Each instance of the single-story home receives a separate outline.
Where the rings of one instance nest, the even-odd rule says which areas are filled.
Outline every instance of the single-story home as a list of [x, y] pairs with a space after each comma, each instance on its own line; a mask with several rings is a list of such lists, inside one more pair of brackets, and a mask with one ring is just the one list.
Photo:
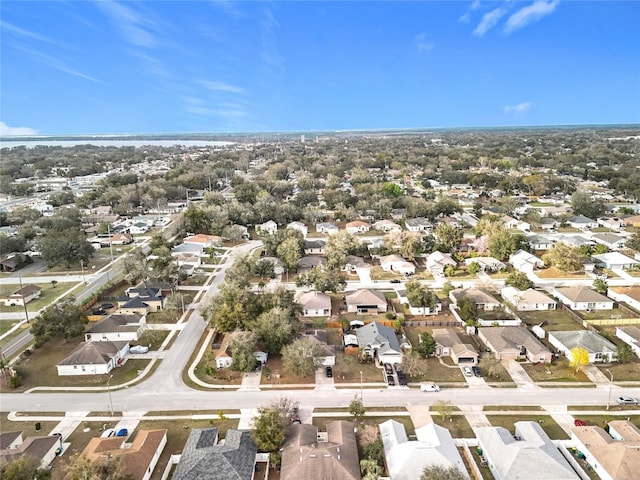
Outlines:
[[640, 264], [640, 262], [619, 252], [609, 252], [603, 254], [595, 255], [591, 258], [595, 259], [596, 265], [612, 270], [630, 269]]
[[133, 442], [127, 443], [127, 437], [111, 437], [107, 438], [95, 437], [91, 439], [83, 451], [83, 455], [92, 462], [105, 457], [120, 459], [122, 467], [122, 475], [131, 480], [146, 480], [150, 479], [167, 442], [167, 429], [154, 429], [152, 430], [142, 430], [138, 431]]
[[413, 315], [434, 315], [439, 313], [442, 311], [443, 307], [442, 301], [439, 299], [437, 295], [433, 294], [434, 303], [433, 307], [427, 306], [415, 306], [411, 305], [404, 289], [397, 289], [396, 292], [398, 296], [398, 301], [402, 304], [408, 306], [409, 312]]
[[272, 220], [269, 220], [261, 224], [256, 225], [256, 230], [261, 234], [269, 234], [271, 235], [276, 233], [278, 229], [278, 226], [276, 222]]
[[201, 234], [196, 234], [198, 235], [189, 236], [183, 239], [183, 244], [188, 244], [199, 245], [205, 248], [210, 248], [222, 245], [222, 237], [213, 235]]
[[531, 288], [523, 291], [517, 289], [511, 286], [501, 288], [501, 296], [514, 307], [517, 311], [538, 311], [555, 310], [557, 307], [557, 302], [553, 299], [542, 292]]
[[418, 232], [431, 231], [433, 227], [432, 223], [428, 219], [421, 217], [411, 218], [405, 220], [405, 227], [410, 231], [414, 232]]
[[319, 255], [309, 255], [301, 258], [298, 262], [298, 272], [303, 272], [319, 266], [323, 266], [327, 264], [327, 258]]
[[566, 358], [572, 361], [573, 357], [571, 350], [577, 347], [585, 349], [589, 355], [589, 363], [604, 362], [610, 362], [616, 360], [617, 356], [617, 347], [611, 342], [595, 332], [587, 330], [579, 330], [575, 331], [548, 331], [548, 340], [556, 349], [564, 354]]
[[331, 222], [323, 222], [315, 225], [316, 232], [328, 235], [332, 235], [338, 233], [339, 231], [339, 227], [335, 224]]
[[0, 302], [9, 307], [14, 306], [23, 306], [40, 297], [42, 290], [39, 286], [30, 284], [28, 284], [8, 295], [0, 298]]
[[607, 297], [586, 286], [579, 285], [568, 287], [559, 287], [554, 290], [555, 296], [564, 304], [574, 310], [610, 310], [614, 308], [614, 301]]
[[636, 310], [640, 310], [640, 286], [636, 285], [637, 286], [623, 287], [610, 287], [607, 292], [608, 296], [612, 299], [619, 302], [623, 302], [627, 304]]
[[327, 432], [319, 432], [318, 427], [310, 424], [292, 424], [287, 428], [283, 444], [280, 450], [282, 459], [279, 478], [283, 480], [361, 480], [358, 450], [353, 423], [342, 420], [327, 422]]
[[435, 357], [449, 357], [456, 364], [477, 364], [479, 356], [475, 349], [472, 345], [463, 343], [453, 329], [434, 329], [431, 333], [436, 344]]
[[439, 251], [434, 251], [427, 257], [426, 262], [426, 269], [430, 271], [434, 277], [444, 277], [444, 272], [447, 266], [455, 267], [457, 266], [457, 262], [450, 253], [443, 253]]
[[492, 257], [472, 257], [465, 259], [465, 264], [467, 267], [473, 263], [477, 263], [481, 268], [482, 271], [492, 272], [496, 272], [506, 268], [506, 265], [502, 262]]
[[307, 239], [305, 242], [304, 251], [305, 255], [324, 255], [324, 249], [327, 242], [323, 239], [315, 238], [313, 239]]
[[66, 357], [56, 365], [58, 376], [79, 375], [86, 375], [107, 374], [122, 362], [129, 350], [129, 342], [125, 341], [106, 341], [98, 342], [91, 341], [87, 342], [82, 342]]
[[614, 480], [636, 480], [640, 471], [640, 429], [629, 420], [609, 420], [607, 429], [597, 426], [578, 426], [571, 429], [571, 442], [579, 452], [583, 454], [586, 462], [601, 479]]
[[351, 273], [357, 273], [360, 271], [367, 271], [371, 268], [369, 264], [365, 261], [363, 257], [351, 255], [349, 255], [344, 266], [341, 270]]
[[629, 325], [631, 326], [616, 327], [616, 336], [622, 340], [625, 343], [631, 347], [636, 356], [640, 357], [640, 327], [635, 325]]
[[363, 350], [364, 354], [376, 359], [381, 363], [399, 364], [402, 362], [403, 354], [394, 330], [377, 322], [372, 322], [355, 330], [359, 348]]
[[23, 457], [29, 457], [35, 459], [39, 464], [39, 468], [47, 469], [57, 455], [57, 451], [62, 447], [61, 437], [57, 436], [30, 436], [23, 439], [23, 432], [19, 431], [8, 432], [0, 432], [0, 471], [5, 465]]
[[302, 317], [324, 317], [331, 316], [332, 312], [331, 297], [323, 292], [315, 291], [309, 291], [307, 292], [297, 292], [295, 295], [295, 299], [302, 307]]
[[475, 304], [478, 310], [486, 310], [488, 311], [500, 308], [503, 305], [484, 288], [468, 288], [466, 289], [458, 289], [452, 290], [449, 294], [450, 300], [457, 306], [459, 301], [464, 297]]
[[416, 440], [409, 440], [404, 425], [394, 420], [387, 420], [379, 425], [380, 435], [383, 445], [385, 461], [390, 478], [394, 480], [418, 480], [425, 468], [436, 466], [447, 468], [456, 467], [465, 479], [469, 478], [464, 462], [458, 450], [456, 443], [447, 429], [432, 422], [415, 429]]
[[347, 307], [347, 312], [352, 313], [366, 314], [373, 313], [382, 313], [386, 312], [388, 307], [387, 300], [382, 292], [370, 289], [359, 289], [359, 290], [345, 293], [345, 300]]
[[327, 344], [328, 338], [326, 330], [307, 330], [303, 333], [303, 337], [306, 338], [318, 346], [318, 356], [314, 358], [316, 366], [335, 366], [335, 348]]
[[293, 221], [286, 225], [286, 228], [293, 229], [301, 232], [305, 238], [308, 234], [308, 229], [304, 223], [297, 221]]
[[617, 217], [601, 217], [597, 219], [598, 224], [603, 227], [608, 228], [612, 230], [618, 230], [624, 227], [625, 223], [624, 219]]
[[402, 227], [396, 223], [390, 220], [379, 220], [372, 225], [372, 228], [376, 230], [386, 232], [401, 231]]
[[529, 243], [530, 247], [533, 251], [545, 251], [551, 249], [555, 243], [555, 241], [547, 236], [543, 235], [530, 235], [526, 237], [526, 238]]
[[411, 263], [406, 260], [401, 256], [397, 254], [392, 254], [386, 256], [380, 257], [380, 263], [381, 267], [384, 271], [388, 271], [406, 275], [411, 275], [415, 274], [416, 268], [415, 264]]
[[538, 257], [530, 253], [523, 250], [519, 250], [515, 253], [509, 257], [509, 263], [517, 270], [524, 273], [529, 273], [533, 272], [537, 268], [544, 268], [544, 262]]
[[351, 222], [346, 223], [345, 228], [348, 233], [354, 234], [368, 232], [371, 226], [369, 223], [360, 220], [356, 220]]
[[483, 456], [495, 480], [528, 479], [581, 480], [568, 461], [537, 422], [529, 421], [515, 422], [515, 435], [503, 427], [480, 427], [476, 429], [476, 437]]
[[592, 237], [596, 242], [605, 246], [612, 250], [619, 250], [625, 247], [627, 239], [623, 236], [610, 233], [597, 233], [592, 235]]
[[496, 358], [503, 360], [513, 360], [525, 358], [532, 363], [550, 363], [552, 359], [552, 354], [526, 327], [520, 326], [507, 326], [499, 327], [482, 327], [478, 329], [478, 338], [495, 354]]
[[119, 341], [137, 341], [144, 330], [146, 326], [146, 316], [134, 314], [129, 315], [125, 314], [115, 313], [107, 316], [97, 322], [90, 327], [85, 334], [85, 341], [110, 341], [114, 342]]
[[593, 228], [597, 228], [598, 222], [594, 220], [583, 215], [578, 215], [568, 219], [567, 224], [574, 228], [584, 230]]

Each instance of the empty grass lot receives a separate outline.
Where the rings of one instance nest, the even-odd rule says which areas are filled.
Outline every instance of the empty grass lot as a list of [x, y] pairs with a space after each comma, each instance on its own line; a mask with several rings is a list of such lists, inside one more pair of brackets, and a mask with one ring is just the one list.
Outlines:
[[555, 360], [551, 365], [539, 364], [521, 363], [521, 365], [534, 382], [591, 382], [586, 374], [581, 371], [576, 372], [574, 368], [570, 367], [569, 362], [566, 358]]
[[520, 421], [533, 421], [538, 423], [552, 440], [562, 440], [570, 438], [568, 434], [555, 422], [551, 416], [547, 415], [533, 415], [524, 414], [520, 415], [487, 415], [487, 418], [493, 427], [505, 427], [511, 434], [515, 433], [514, 423]]
[[549, 267], [549, 268], [538, 270], [534, 273], [540, 278], [547, 279], [581, 279], [583, 280], [591, 278], [583, 272], [564, 272], [554, 267]]
[[439, 415], [434, 412], [432, 415], [433, 422], [438, 425], [448, 429], [450, 432], [453, 438], [474, 438], [475, 434], [469, 423], [464, 415], [459, 415], [453, 414], [448, 419], [444, 419]]
[[363, 363], [359, 363], [355, 355], [346, 355], [340, 352], [336, 352], [336, 364], [333, 368], [334, 378], [335, 383], [359, 383], [361, 380], [360, 372], [362, 372], [362, 380], [364, 383], [379, 382], [384, 382], [382, 371], [373, 364]]
[[518, 312], [519, 317], [529, 326], [543, 324], [546, 331], [562, 331], [582, 329], [581, 325], [570, 317], [564, 310], [552, 310], [550, 311], [522, 312]]
[[267, 363], [263, 370], [261, 380], [261, 384], [272, 384], [276, 385], [283, 384], [315, 384], [315, 369], [306, 377], [296, 376], [286, 371], [283, 365], [281, 355], [269, 355]]
[[640, 359], [634, 356], [630, 362], [623, 364], [615, 363], [608, 366], [597, 366], [604, 375], [609, 379], [610, 377], [609, 371], [613, 376], [614, 384], [618, 381], [637, 382], [635, 383], [640, 384]]

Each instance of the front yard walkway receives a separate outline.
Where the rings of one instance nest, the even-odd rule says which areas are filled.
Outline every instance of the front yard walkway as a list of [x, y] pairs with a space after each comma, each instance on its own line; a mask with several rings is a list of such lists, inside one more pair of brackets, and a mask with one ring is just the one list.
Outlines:
[[518, 388], [523, 388], [534, 389], [539, 388], [531, 379], [523, 367], [519, 363], [514, 360], [509, 360], [507, 361], [503, 361], [501, 362], [513, 380], [516, 384]]

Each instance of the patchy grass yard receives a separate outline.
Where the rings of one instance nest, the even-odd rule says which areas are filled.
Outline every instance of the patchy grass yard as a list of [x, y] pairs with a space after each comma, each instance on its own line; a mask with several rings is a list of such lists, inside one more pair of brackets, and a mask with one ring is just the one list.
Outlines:
[[346, 355], [341, 352], [336, 352], [336, 364], [333, 368], [334, 378], [335, 383], [358, 383], [361, 381], [360, 372], [362, 372], [362, 380], [364, 383], [383, 382], [382, 370], [378, 368], [372, 363], [360, 363], [355, 355]]
[[555, 360], [551, 365], [541, 364], [534, 364], [523, 362], [521, 365], [534, 382], [591, 382], [586, 374], [581, 371], [576, 372], [574, 368], [570, 367], [569, 362], [566, 358]]
[[583, 311], [579, 311], [580, 316], [582, 316], [586, 321], [597, 320], [606, 320], [626, 318], [630, 316], [617, 308], [609, 310], [594, 310], [591, 312]]
[[475, 434], [469, 423], [464, 415], [460, 415], [452, 414], [448, 419], [444, 419], [439, 415], [434, 412], [432, 415], [433, 422], [449, 430], [453, 438], [474, 438]]
[[263, 369], [261, 380], [261, 384], [315, 384], [315, 371], [313, 371], [306, 377], [302, 377], [296, 376], [286, 371], [283, 366], [281, 355], [269, 355], [269, 357], [266, 365]]
[[[40, 283], [34, 284], [42, 289], [40, 297], [27, 303], [27, 310], [30, 312], [36, 312], [45, 307], [62, 294], [77, 284], [76, 282], [56, 282], [55, 287], [50, 283]], [[9, 284], [5, 285], [0, 285], [0, 296], [8, 295], [20, 289], [19, 284]], [[24, 312], [24, 308], [22, 305], [9, 307], [2, 305], [1, 310], [3, 312]]]
[[607, 366], [601, 365], [597, 365], [601, 372], [609, 379], [610, 375], [607, 370], [609, 370], [613, 375], [614, 383], [618, 381], [634, 381], [640, 384], [640, 361], [637, 357], [633, 356], [631, 361], [625, 364], [614, 363]]
[[343, 344], [343, 340], [342, 333], [341, 329], [333, 328], [329, 328], [325, 331], [327, 331], [327, 344], [330, 345], [334, 345], [338, 346]]
[[459, 367], [455, 366], [451, 360], [447, 358], [443, 358], [444, 365], [436, 358], [432, 357], [427, 359], [421, 359], [420, 362], [424, 365], [422, 368], [425, 372], [424, 376], [414, 376], [408, 375], [409, 382], [416, 382], [431, 381], [437, 383], [441, 383], [464, 382], [464, 377]]
[[528, 312], [518, 312], [518, 316], [529, 326], [544, 324], [545, 330], [552, 331], [561, 331], [582, 329], [582, 325], [574, 320], [563, 310], [557, 309], [559, 310]]
[[[361, 421], [356, 422], [356, 426], [361, 425], [371, 425], [377, 428], [378, 425], [388, 420], [394, 420], [404, 425], [406, 430], [407, 436], [415, 435], [415, 427], [410, 417], [408, 416], [396, 416], [392, 417], [376, 416], [369, 417], [365, 416]], [[353, 421], [353, 417], [348, 416], [344, 417], [313, 417], [313, 424], [319, 428], [319, 431], [326, 431], [326, 424], [331, 421], [342, 420]]]
[[547, 279], [591, 279], [586, 273], [582, 271], [576, 272], [564, 272], [560, 270], [555, 267], [549, 267], [544, 269], [535, 271], [536, 275], [540, 278]]
[[13, 391], [18, 392], [40, 386], [53, 386], [58, 387], [71, 386], [75, 387], [80, 386], [105, 386], [110, 375], [114, 375], [109, 385], [113, 387], [133, 379], [138, 375], [138, 371], [143, 370], [150, 360], [134, 359], [127, 359], [124, 364], [112, 370], [109, 375], [96, 375], [58, 376], [56, 365], [77, 346], [80, 338], [66, 343], [62, 340], [51, 340], [33, 351], [30, 355], [24, 356], [18, 361], [16, 368], [22, 376], [22, 386]]
[[515, 430], [514, 423], [520, 421], [531, 421], [538, 422], [543, 429], [552, 440], [562, 440], [570, 438], [568, 434], [556, 423], [550, 415], [533, 415], [523, 414], [521, 415], [487, 415], [487, 418], [494, 428], [499, 426], [506, 428], [511, 434], [515, 434]]

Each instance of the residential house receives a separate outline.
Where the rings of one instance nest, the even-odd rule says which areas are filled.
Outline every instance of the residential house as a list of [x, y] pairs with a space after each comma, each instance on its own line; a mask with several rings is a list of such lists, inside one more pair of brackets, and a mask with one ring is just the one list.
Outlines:
[[537, 268], [544, 268], [544, 262], [538, 257], [530, 253], [523, 250], [519, 250], [515, 253], [509, 256], [509, 263], [517, 270], [524, 273], [531, 273]]
[[602, 217], [597, 219], [597, 223], [601, 226], [607, 228], [611, 230], [619, 230], [625, 227], [625, 220], [617, 217]]
[[461, 364], [468, 365], [470, 364], [474, 365], [478, 363], [479, 356], [475, 349], [471, 344], [463, 343], [453, 329], [433, 329], [432, 334], [434, 340], [436, 344], [435, 356], [439, 358], [442, 357], [449, 357], [456, 365]]
[[607, 429], [597, 426], [579, 426], [572, 429], [571, 440], [577, 450], [583, 454], [586, 462], [602, 480], [636, 480], [640, 471], [640, 429], [629, 420], [613, 420], [609, 422]]
[[365, 261], [363, 257], [357, 256], [349, 255], [344, 266], [342, 270], [346, 272], [351, 273], [359, 274], [359, 272], [370, 271], [370, 265]]
[[614, 308], [614, 301], [607, 297], [599, 293], [587, 286], [581, 285], [575, 285], [570, 287], [559, 287], [555, 289], [554, 294], [561, 302], [573, 310], [610, 310]]
[[440, 277], [444, 277], [444, 272], [447, 267], [450, 266], [455, 268], [457, 266], [457, 262], [450, 253], [443, 253], [439, 251], [434, 251], [427, 257], [426, 262], [426, 269], [430, 271], [435, 278]]
[[421, 477], [424, 468], [438, 466], [446, 468], [456, 467], [462, 474], [465, 479], [469, 478], [464, 462], [461, 457], [456, 444], [448, 430], [434, 423], [430, 423], [415, 429], [416, 440], [409, 440], [404, 425], [394, 420], [388, 420], [378, 425], [383, 445], [386, 466], [390, 479], [395, 480], [415, 480]]
[[624, 248], [626, 244], [627, 239], [625, 237], [611, 233], [596, 233], [591, 236], [596, 242], [605, 246], [612, 250], [619, 250]]
[[502, 304], [485, 289], [483, 288], [477, 288], [460, 289], [452, 290], [449, 294], [450, 300], [457, 306], [459, 301], [463, 298], [466, 298], [475, 304], [478, 310], [485, 310], [489, 311], [501, 308]]
[[500, 220], [503, 224], [503, 226], [507, 229], [515, 229], [517, 228], [520, 221], [508, 215], [503, 215], [500, 219]]
[[308, 339], [311, 342], [317, 345], [317, 351], [318, 355], [313, 358], [316, 366], [335, 366], [335, 347], [327, 344], [328, 336], [326, 330], [315, 330], [307, 330], [303, 333], [303, 337]]
[[332, 312], [331, 297], [323, 292], [315, 291], [310, 291], [308, 292], [297, 292], [295, 295], [295, 299], [302, 307], [302, 317], [324, 317], [331, 316]]
[[327, 242], [323, 239], [317, 239], [309, 239], [305, 240], [304, 251], [305, 255], [323, 255], [325, 246]]
[[443, 307], [442, 301], [436, 296], [438, 295], [433, 294], [433, 306], [413, 306], [409, 301], [406, 294], [406, 290], [402, 289], [398, 289], [396, 292], [398, 296], [398, 300], [400, 304], [407, 305], [409, 309], [409, 312], [413, 315], [433, 315], [437, 314], [441, 312]]
[[129, 342], [125, 341], [102, 341], [100, 342], [91, 341], [87, 342], [81, 342], [72, 352], [56, 365], [58, 376], [107, 374], [122, 362], [129, 350]]
[[42, 290], [39, 286], [30, 284], [28, 284], [6, 296], [0, 297], [0, 303], [3, 303], [6, 307], [19, 306], [24, 306], [31, 301], [40, 297]]
[[576, 229], [585, 230], [593, 228], [597, 228], [598, 222], [594, 220], [583, 215], [578, 215], [573, 217], [572, 217], [567, 221], [568, 225]]
[[267, 234], [272, 235], [276, 233], [278, 229], [278, 226], [276, 222], [272, 220], [269, 220], [261, 224], [256, 225], [256, 228], [257, 232], [263, 235]]
[[345, 300], [348, 312], [361, 314], [382, 313], [386, 312], [388, 307], [386, 298], [382, 292], [370, 289], [361, 289], [345, 293]]
[[257, 262], [267, 262], [271, 264], [273, 268], [274, 275], [281, 275], [285, 273], [285, 268], [283, 262], [279, 258], [275, 257], [267, 256], [258, 258]]
[[576, 235], [564, 235], [559, 238], [560, 242], [570, 246], [579, 248], [585, 246], [592, 246], [597, 243], [593, 240], [582, 236]]
[[[0, 471], [8, 464], [22, 457], [27, 457], [35, 459], [39, 464], [39, 468], [47, 469], [56, 457], [59, 450], [62, 446], [60, 436], [30, 436], [24, 439], [22, 431], [15, 431], [13, 432], [0, 432]], [[13, 478], [24, 478], [17, 475]]]
[[220, 369], [223, 368], [228, 368], [232, 365], [232, 360], [231, 347], [233, 343], [237, 336], [237, 332], [227, 332], [224, 336], [219, 348], [215, 355], [216, 368]]
[[617, 356], [617, 347], [611, 342], [595, 332], [587, 330], [579, 330], [575, 331], [548, 331], [548, 339], [551, 344], [569, 360], [573, 362], [573, 356], [571, 350], [574, 348], [581, 348], [587, 350], [589, 357], [589, 363], [604, 362], [610, 362], [616, 360]]
[[316, 267], [323, 266], [327, 265], [327, 258], [319, 255], [312, 255], [308, 256], [301, 257], [298, 263], [297, 268], [298, 272], [304, 272]]
[[469, 213], [464, 213], [464, 212], [460, 214], [455, 214], [456, 218], [457, 217], [463, 222], [473, 228], [478, 224], [479, 219], [474, 215]]
[[109, 341], [113, 342], [122, 341], [137, 341], [146, 327], [146, 316], [134, 314], [130, 315], [115, 313], [105, 317], [91, 326], [85, 334], [85, 342], [94, 341], [100, 342], [103, 341]]
[[626, 226], [636, 227], [640, 227], [640, 215], [636, 215], [625, 218], [624, 221]]
[[625, 343], [630, 346], [632, 350], [636, 356], [640, 357], [640, 327], [633, 325], [628, 326], [620, 327], [618, 325], [616, 328], [616, 336], [622, 340]]
[[339, 227], [335, 224], [331, 222], [323, 222], [315, 225], [316, 231], [318, 233], [329, 235], [337, 234], [339, 231]]
[[620, 270], [633, 268], [637, 265], [640, 265], [640, 262], [619, 252], [610, 252], [592, 256], [598, 266], [612, 270]]
[[392, 219], [396, 220], [400, 220], [404, 217], [406, 213], [406, 209], [404, 208], [394, 208], [396, 209], [392, 209], [390, 214]]
[[287, 429], [281, 452], [280, 480], [361, 480], [358, 450], [354, 430], [354, 425], [350, 422], [342, 420], [327, 422], [327, 432], [319, 432], [318, 427], [308, 424], [291, 424]]
[[148, 313], [162, 310], [166, 301], [166, 297], [162, 294], [159, 288], [139, 288], [129, 288], [126, 292], [127, 296], [118, 299], [120, 313], [127, 314], [137, 314], [144, 315]]
[[527, 359], [530, 363], [550, 363], [552, 359], [552, 354], [526, 327], [520, 326], [499, 326], [497, 327], [482, 327], [478, 329], [478, 337], [483, 344], [493, 352], [498, 359], [505, 360]]
[[405, 226], [409, 231], [416, 232], [428, 232], [432, 230], [433, 226], [431, 222], [427, 219], [422, 217], [415, 218], [405, 219]]
[[635, 309], [640, 311], [640, 288], [639, 284], [634, 286], [626, 287], [610, 287], [607, 293], [610, 298], [616, 301], [625, 303]]
[[401, 256], [397, 254], [393, 254], [381, 257], [380, 258], [380, 263], [382, 270], [396, 273], [406, 275], [411, 275], [415, 274], [416, 268], [415, 264], [411, 263], [406, 260]]
[[91, 439], [81, 454], [92, 462], [104, 458], [119, 459], [122, 467], [122, 476], [131, 480], [149, 480], [167, 443], [167, 429], [154, 429], [152, 430], [142, 430], [138, 431], [133, 441], [127, 444], [127, 437], [111, 437], [107, 438], [95, 437]]
[[199, 245], [205, 248], [210, 248], [222, 245], [222, 237], [213, 235], [197, 234], [198, 235], [189, 236], [183, 239], [183, 244], [188, 244]]
[[506, 265], [502, 262], [492, 257], [473, 257], [465, 259], [465, 264], [467, 267], [473, 263], [477, 263], [480, 267], [481, 271], [488, 272], [497, 272], [501, 270], [506, 268]]
[[479, 447], [490, 470], [496, 480], [538, 480], [542, 479], [565, 480], [579, 480], [580, 478], [539, 424], [532, 421], [520, 421], [515, 423], [515, 435], [510, 434], [509, 430], [502, 427], [480, 427], [475, 430]]
[[377, 322], [372, 322], [355, 330], [359, 349], [362, 349], [364, 354], [376, 359], [381, 363], [399, 364], [402, 362], [403, 354], [394, 330]]
[[171, 480], [254, 480], [257, 448], [251, 437], [251, 432], [232, 429], [227, 431], [224, 443], [218, 443], [218, 428], [205, 428], [201, 429], [192, 429], [183, 450]]
[[545, 251], [551, 249], [555, 243], [555, 241], [548, 237], [544, 235], [530, 235], [526, 237], [526, 238], [529, 243], [530, 247], [533, 251]]
[[304, 238], [306, 238], [308, 234], [308, 228], [301, 222], [297, 221], [293, 221], [286, 225], [286, 228], [288, 228], [296, 230], [301, 232], [302, 233]]
[[511, 286], [501, 288], [501, 296], [508, 302], [518, 311], [540, 311], [555, 310], [557, 307], [557, 302], [542, 292], [531, 288], [523, 291], [520, 290]]
[[371, 226], [369, 223], [359, 220], [346, 223], [345, 228], [348, 233], [354, 234], [368, 232]]
[[401, 231], [402, 227], [396, 223], [390, 220], [380, 220], [374, 223], [372, 226], [373, 229], [384, 232], [390, 232]]

